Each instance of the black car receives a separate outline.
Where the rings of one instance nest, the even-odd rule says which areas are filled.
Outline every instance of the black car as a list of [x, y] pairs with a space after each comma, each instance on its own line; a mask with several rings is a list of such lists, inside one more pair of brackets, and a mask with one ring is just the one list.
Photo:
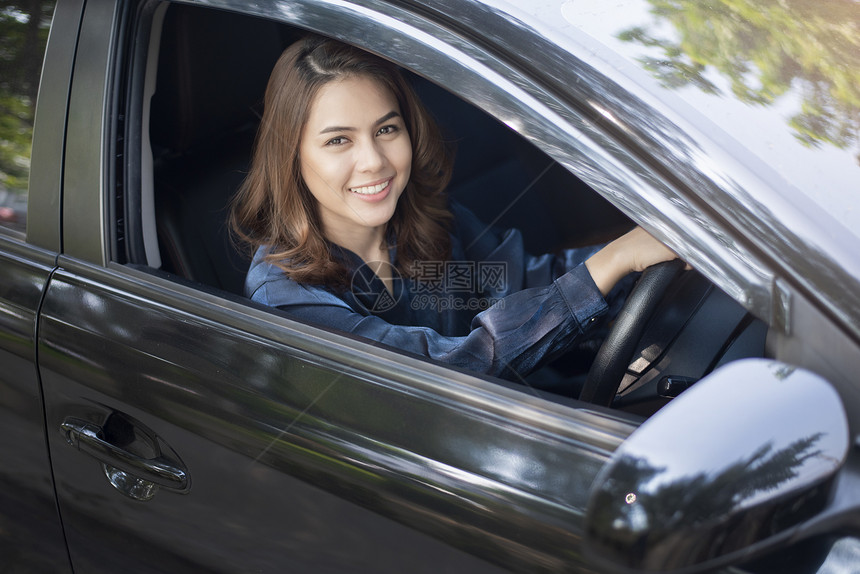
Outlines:
[[[622, 4], [565, 0], [512, 4], [499, 0], [194, 0], [5, 1], [0, 11], [0, 521], [0, 571], [7, 572], [756, 572], [851, 572], [860, 569], [860, 472], [856, 439], [860, 425], [860, 170], [857, 153], [860, 130], [860, 6], [855, 2], [641, 0]], [[450, 194], [491, 226], [521, 229], [529, 250], [538, 253], [606, 241], [638, 223], [680, 255], [691, 269], [675, 275], [646, 271], [586, 374], [576, 369], [583, 357], [562, 358], [530, 376], [510, 382], [437, 363], [253, 304], [241, 291], [249, 260], [229, 237], [227, 206], [246, 175], [268, 75], [284, 48], [308, 31], [336, 38], [392, 60], [402, 68], [458, 152]]]

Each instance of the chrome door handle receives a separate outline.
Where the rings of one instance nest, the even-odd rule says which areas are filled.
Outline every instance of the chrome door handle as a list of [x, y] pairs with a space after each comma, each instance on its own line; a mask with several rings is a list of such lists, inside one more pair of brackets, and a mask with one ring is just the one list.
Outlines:
[[101, 427], [91, 422], [70, 417], [65, 419], [60, 428], [68, 443], [77, 449], [88, 454], [103, 463], [141, 479], [176, 492], [187, 492], [191, 486], [187, 473], [173, 462], [162, 456], [151, 458], [144, 458], [112, 444], [100, 437], [104, 434]]

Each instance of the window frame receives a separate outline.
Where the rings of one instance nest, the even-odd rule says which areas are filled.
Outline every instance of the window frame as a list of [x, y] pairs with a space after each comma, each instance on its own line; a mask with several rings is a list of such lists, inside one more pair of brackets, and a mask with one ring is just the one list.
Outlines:
[[[593, 96], [574, 87], [566, 94], [557, 90], [558, 77], [545, 81], [537, 67], [524, 75], [521, 58], [515, 58], [480, 39], [466, 37], [452, 24], [458, 11], [477, 9], [468, 5], [452, 5], [446, 18], [434, 21], [406, 8], [373, 2], [368, 6], [340, 3], [328, 0], [249, 6], [236, 0], [219, 0], [215, 2], [182, 2], [194, 5], [273, 20], [340, 39], [386, 57], [413, 72], [447, 88], [455, 94], [513, 129], [693, 264], [740, 303], [771, 324], [778, 306], [773, 303], [773, 276], [761, 260], [742, 244], [715, 241], [708, 229], [718, 229], [722, 223], [705, 214], [690, 199], [678, 181], [665, 177], [665, 170], [618, 145], [616, 129], [585, 106], [599, 107], [599, 102], [588, 100], [587, 104], [571, 98]], [[593, 77], [597, 73], [585, 63], [567, 54], [567, 76]], [[527, 41], [536, 32], [522, 29], [514, 40]], [[508, 21], [491, 21], [487, 28], [513, 24]], [[602, 95], [612, 102], [619, 92], [605, 91]], [[602, 83], [612, 86], [610, 80], [601, 77]], [[357, 30], [370, 31], [359, 36]]]
[[[676, 223], [691, 215], [690, 208], [670, 185], [658, 177], [632, 156], [622, 153], [603, 129], [532, 78], [523, 75], [498, 55], [442, 26], [395, 6], [378, 5], [371, 9], [355, 5], [342, 5], [332, 2], [300, 2], [302, 9], [273, 15], [274, 9], [223, 0], [217, 2], [181, 2], [186, 5], [267, 19], [341, 39], [393, 60], [407, 70], [448, 88], [459, 97], [504, 124], [613, 203], [618, 208], [638, 221], [660, 239], [678, 239], [678, 229], [665, 227], [667, 220]], [[124, 64], [138, 68], [133, 79], [139, 87], [146, 68], [150, 72], [152, 48], [147, 46], [150, 37], [148, 21], [142, 31], [137, 30], [133, 53]], [[139, 160], [142, 148], [140, 139], [145, 131], [134, 119], [144, 106], [136, 95], [126, 105], [129, 120], [124, 139], [132, 143], [125, 154]], [[133, 256], [132, 245], [140, 242], [138, 234], [129, 243], [129, 263], [145, 266], [155, 260], [140, 247]], [[126, 193], [140, 193], [140, 177], [133, 172], [144, 163], [139, 161], [125, 174]], [[168, 4], [153, 0], [142, 4], [141, 13], [150, 18], [158, 6]], [[135, 216], [141, 210], [132, 209], [125, 212], [125, 222], [139, 230], [147, 224], [135, 224]], [[249, 301], [221, 294], [237, 312]], [[357, 31], [367, 26], [372, 31], [358, 38]], [[395, 31], [388, 39], [383, 32], [390, 26]], [[123, 264], [122, 256], [113, 255], [111, 261]], [[204, 292], [220, 293], [201, 285], [197, 285]], [[128, 93], [139, 94], [143, 91], [131, 86]], [[408, 42], [412, 49], [402, 50], [402, 42]], [[177, 278], [155, 273], [173, 280]]]

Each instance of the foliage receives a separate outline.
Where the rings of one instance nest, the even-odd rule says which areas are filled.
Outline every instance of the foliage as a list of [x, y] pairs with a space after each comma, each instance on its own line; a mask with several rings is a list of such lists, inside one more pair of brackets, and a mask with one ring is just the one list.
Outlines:
[[41, 68], [54, 1], [36, 0], [21, 0], [0, 2], [0, 189], [5, 188], [17, 193], [26, 193], [28, 180], [30, 152], [37, 90]]
[[860, 5], [850, 0], [719, 0], [704, 2], [697, 0], [649, 0], [657, 25], [672, 24], [678, 35], [679, 41], [657, 38], [645, 27], [637, 27], [621, 32], [619, 39], [662, 50], [661, 57], [643, 57], [639, 61], [667, 87], [676, 88], [691, 84], [709, 93], [719, 93], [719, 88], [705, 76], [708, 70], [715, 70], [728, 81], [735, 96], [747, 103], [768, 106], [791, 89], [800, 94], [800, 109], [789, 121], [797, 139], [811, 147], [825, 142], [844, 149], [860, 142]]

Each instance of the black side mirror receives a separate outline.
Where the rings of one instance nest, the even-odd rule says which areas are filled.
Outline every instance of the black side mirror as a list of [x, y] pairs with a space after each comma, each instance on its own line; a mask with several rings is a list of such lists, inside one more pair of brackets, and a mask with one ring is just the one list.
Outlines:
[[772, 361], [753, 359], [730, 363], [694, 385], [637, 429], [614, 454], [593, 484], [586, 515], [585, 549], [602, 572], [699, 572], [751, 559], [794, 537], [806, 526], [826, 514], [850, 447], [848, 422], [841, 399], [829, 383], [813, 373]]

